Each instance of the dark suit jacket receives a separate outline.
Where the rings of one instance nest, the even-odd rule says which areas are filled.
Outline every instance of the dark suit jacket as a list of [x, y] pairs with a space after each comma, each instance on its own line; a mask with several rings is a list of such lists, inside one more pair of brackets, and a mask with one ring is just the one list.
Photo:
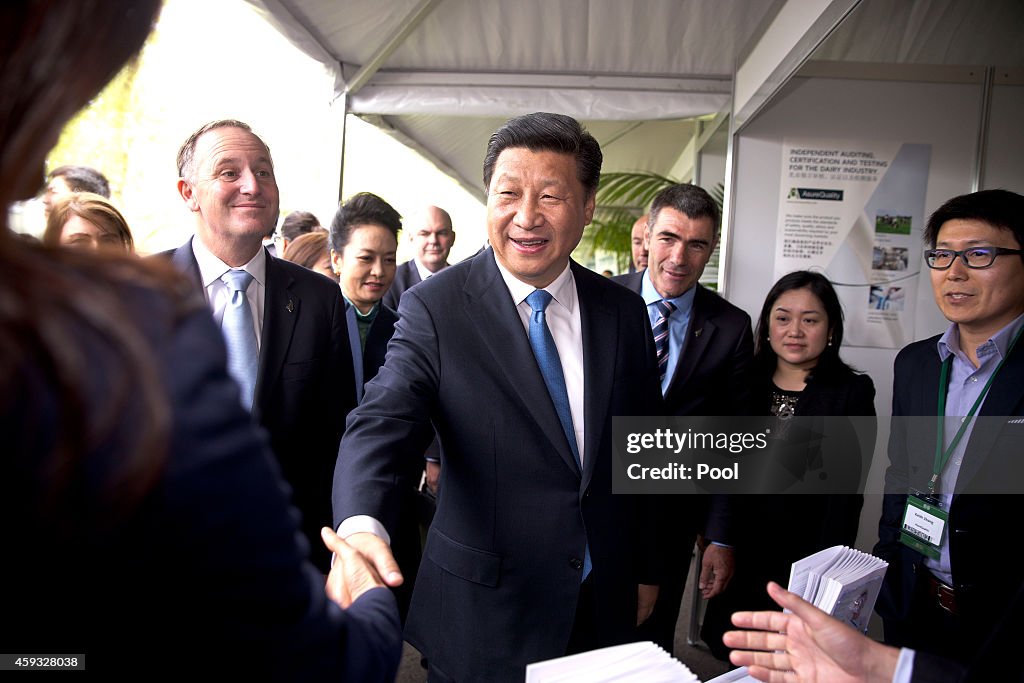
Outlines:
[[[319, 529], [331, 523], [331, 480], [345, 417], [355, 404], [354, 375], [345, 315], [337, 284], [323, 276], [284, 260], [267, 256], [263, 321], [258, 374], [253, 405], [253, 419], [268, 431], [271, 445], [286, 479], [292, 487], [294, 500], [302, 515], [302, 528], [311, 546], [315, 564], [326, 573], [329, 569], [330, 556], [320, 539]], [[188, 275], [202, 293], [202, 282], [190, 241], [171, 253], [171, 259], [180, 271]]]
[[[752, 377], [753, 341], [750, 316], [740, 309], [701, 285], [697, 285], [687, 337], [677, 367], [672, 369], [673, 375], [665, 395], [666, 415], [752, 415]], [[617, 276], [611, 279], [640, 294], [644, 271]]]
[[[86, 449], [76, 468], [61, 464], [71, 483], [54, 499], [42, 499], [40, 482], [53, 482], [50, 465], [42, 460], [71, 417], [56, 411], [54, 397], [68, 392], [52, 380], [52, 369], [24, 359], [13, 384], [4, 382], [4, 390], [19, 398], [0, 414], [0, 428], [8, 436], [0, 485], [0, 529], [25, 554], [17, 561], [0, 564], [0, 592], [4, 603], [0, 640], [13, 651], [87, 653], [87, 668], [100, 678], [124, 679], [158, 663], [161, 678], [182, 679], [194, 672], [196, 656], [217, 676], [266, 681], [332, 680], [393, 682], [401, 651], [401, 634], [394, 600], [386, 590], [371, 590], [344, 612], [325, 598], [322, 575], [310, 564], [285, 485], [263, 434], [240, 405], [238, 388], [227, 374], [224, 341], [201, 300], [184, 312], [172, 305], [165, 293], [137, 286], [124, 286], [110, 294], [129, 309], [122, 323], [136, 328], [139, 344], [151, 354], [153, 377], [135, 378], [160, 392], [168, 407], [166, 449], [151, 449], [132, 461], [132, 435], [143, 409], [131, 394], [93, 445], [75, 444]], [[81, 400], [91, 405], [112, 405], [111, 377], [117, 377], [124, 358], [108, 338], [89, 327], [64, 328], [87, 360]], [[156, 462], [159, 480], [144, 490], [138, 504], [127, 503], [125, 492], [139, 489], [127, 469]], [[66, 581], [70, 557], [75, 578], [74, 597], [53, 587]]]
[[[665, 415], [698, 416], [753, 415], [752, 384], [753, 341], [749, 315], [702, 286], [697, 284], [686, 341], [664, 398]], [[712, 504], [703, 521], [697, 519], [691, 530], [702, 533], [709, 539], [725, 543], [734, 543], [735, 523], [731, 507], [721, 497], [712, 497]], [[644, 271], [617, 276], [611, 280], [641, 294]], [[687, 544], [687, 559], [690, 548]]]
[[[947, 529], [953, 583], [962, 607], [962, 617], [969, 630], [979, 635], [976, 642], [964, 643], [964, 654], [974, 652], [1020, 583], [1020, 564], [1005, 557], [1008, 521], [1020, 519], [1021, 495], [982, 495], [970, 491], [1004, 489], [1007, 482], [1020, 482], [1020, 444], [1024, 442], [1024, 424], [1003, 420], [975, 424], [965, 452], [949, 514]], [[935, 422], [931, 420], [900, 420], [901, 416], [936, 416], [940, 363], [935, 337], [906, 346], [897, 356], [894, 369], [893, 416], [888, 450], [890, 462], [885, 479], [886, 491], [875, 554], [890, 563], [876, 609], [886, 621], [887, 633], [890, 626], [898, 630], [910, 616], [910, 603], [918, 573], [929, 571], [923, 565], [923, 556], [898, 542], [908, 489], [912, 486], [923, 490], [932, 473], [935, 449]], [[978, 416], [1024, 416], [1024, 347], [1019, 343], [997, 374]]]
[[410, 260], [398, 266], [391, 286], [382, 299], [382, 304], [397, 312], [401, 297], [406, 290], [422, 281], [414, 259]]
[[367, 387], [363, 403], [353, 412], [341, 447], [335, 479], [335, 517], [338, 522], [355, 514], [370, 514], [394, 529], [395, 481], [420, 472], [423, 452], [436, 430], [443, 444], [441, 492], [416, 584], [405, 637], [428, 658], [432, 677], [465, 681], [522, 681], [527, 663], [565, 654], [579, 594], [584, 547], [589, 543], [598, 616], [595, 627], [602, 644], [628, 641], [635, 621], [636, 584], [643, 569], [637, 565], [639, 538], [642, 499], [612, 494], [612, 415], [659, 415], [656, 358], [644, 307], [636, 296], [573, 262], [572, 266], [581, 310], [585, 379], [585, 438], [583, 472], [573, 457], [532, 352], [528, 338], [491, 251], [448, 268], [403, 295], [402, 311], [384, 366]]
[[915, 654], [911, 683], [979, 683], [1024, 681], [1024, 663], [1017, 653], [1024, 638], [1024, 582], [1014, 595], [1008, 598], [1007, 606], [999, 620], [992, 625], [983, 645], [973, 660], [967, 665], [939, 655], [917, 650]]
[[355, 383], [357, 395], [357, 403], [362, 397], [365, 384], [375, 377], [380, 368], [384, 363], [388, 343], [393, 335], [398, 316], [392, 309], [382, 304], [369, 330], [364, 347], [360, 342], [358, 327], [353, 307], [346, 302], [345, 307], [349, 346], [355, 371]]
[[[792, 537], [778, 543], [776, 556], [786, 565], [770, 579], [783, 583], [788, 580], [789, 564], [819, 550], [838, 545], [855, 546], [863, 500], [862, 494], [843, 494], [799, 495], [780, 495], [775, 499], [781, 505], [780, 516], [771, 527], [790, 530], [787, 535]], [[840, 368], [828, 373], [812, 374], [798, 400], [795, 413], [798, 418], [812, 417], [875, 416], [874, 404], [875, 388], [870, 376]], [[833, 480], [849, 481], [852, 492], [855, 479], [862, 485], [870, 468], [876, 434], [875, 421], [862, 421], [856, 429], [848, 422], [831, 421], [827, 428], [831, 433], [830, 440], [837, 445], [821, 454]], [[758, 414], [770, 414], [771, 378], [759, 381], [756, 396]], [[755, 546], [770, 554], [772, 546], [767, 537], [754, 535]], [[759, 594], [764, 594], [763, 582], [757, 588]], [[838, 458], [846, 462], [836, 468]], [[820, 454], [821, 446], [814, 449]], [[788, 546], [789, 552], [781, 551]]]

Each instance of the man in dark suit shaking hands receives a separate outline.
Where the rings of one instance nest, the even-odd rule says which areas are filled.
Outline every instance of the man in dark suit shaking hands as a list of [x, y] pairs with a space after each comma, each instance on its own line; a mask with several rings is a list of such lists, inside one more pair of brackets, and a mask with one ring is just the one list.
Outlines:
[[569, 259], [593, 213], [602, 157], [598, 142], [569, 116], [540, 113], [511, 119], [491, 136], [484, 163], [490, 250], [448, 268], [406, 292], [385, 364], [367, 387], [363, 402], [353, 413], [341, 445], [335, 479], [335, 518], [343, 535], [374, 563], [383, 578], [393, 585], [402, 580], [386, 542], [393, 525], [400, 480], [419, 474], [423, 452], [436, 430], [443, 445], [441, 493], [418, 575], [405, 635], [428, 659], [430, 681], [522, 681], [527, 663], [630, 639], [637, 620], [649, 611], [651, 565], [655, 545], [644, 538], [651, 525], [640, 507], [646, 501], [612, 493], [612, 416], [660, 414], [654, 346], [641, 299]]
[[279, 194], [269, 149], [245, 122], [225, 120], [208, 123], [191, 135], [178, 152], [178, 192], [195, 219], [195, 236], [169, 255], [179, 269], [191, 277], [208, 302], [229, 346], [229, 369], [241, 388], [243, 404], [266, 430], [284, 476], [293, 489], [293, 501], [303, 515], [302, 526], [318, 567], [327, 574], [330, 559], [318, 530], [331, 522], [330, 496], [333, 468], [346, 414], [355, 404], [355, 385], [344, 310], [336, 283], [323, 276], [268, 254], [261, 241], [279, 217]]
[[[712, 197], [703, 189], [693, 184], [678, 184], [663, 189], [651, 202], [645, 239], [649, 257], [646, 270], [621, 276], [614, 280], [642, 295], [648, 306], [649, 324], [654, 329], [666, 414], [681, 416], [749, 415], [750, 375], [753, 359], [753, 342], [749, 315], [698, 283], [719, 239], [720, 212]], [[735, 504], [725, 496], [712, 496], [709, 500], [687, 497], [664, 497], [663, 524], [675, 531], [668, 548], [674, 570], [663, 584], [655, 612], [640, 633], [671, 651], [688, 564], [696, 534], [701, 534], [707, 544], [702, 560], [698, 586], [705, 598], [713, 598], [726, 588], [734, 570], [733, 543]]]

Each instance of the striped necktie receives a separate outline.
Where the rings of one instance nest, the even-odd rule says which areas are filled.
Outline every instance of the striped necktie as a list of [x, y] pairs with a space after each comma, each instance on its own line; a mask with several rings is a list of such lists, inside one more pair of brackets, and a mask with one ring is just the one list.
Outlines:
[[660, 300], [655, 303], [659, 314], [652, 328], [656, 349], [659, 372], [659, 379], [663, 381], [667, 370], [667, 365], [669, 345], [669, 329], [668, 320], [672, 313], [676, 310], [676, 306], [669, 301], [664, 300]]

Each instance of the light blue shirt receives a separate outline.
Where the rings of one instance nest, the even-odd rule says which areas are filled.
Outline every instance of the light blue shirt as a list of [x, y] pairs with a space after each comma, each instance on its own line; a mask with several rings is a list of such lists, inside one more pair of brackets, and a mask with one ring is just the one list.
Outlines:
[[[669, 342], [667, 364], [667, 370], [661, 386], [663, 395], [667, 392], [675, 373], [678, 361], [684, 349], [691, 317], [696, 288], [696, 285], [679, 296], [668, 300], [677, 307], [669, 318]], [[660, 316], [660, 312], [655, 304], [663, 298], [656, 290], [650, 278], [649, 270], [645, 270], [642, 279], [641, 295], [647, 305], [650, 321], [652, 328]]]
[[[998, 365], [1008, 352], [1011, 341], [1024, 324], [1024, 315], [1017, 318], [977, 348], [979, 367], [975, 367], [959, 344], [959, 330], [956, 324], [952, 324], [937, 342], [939, 357], [943, 361], [952, 356], [945, 412], [946, 417], [965, 417], [969, 412]], [[957, 479], [974, 424], [973, 420], [967, 425], [964, 434], [940, 475], [937, 485], [938, 496], [948, 512], [955, 489]], [[947, 530], [947, 539], [942, 545], [939, 560], [925, 559], [924, 563], [934, 575], [946, 584], [952, 585], [948, 537]], [[945, 434], [945, 446], [951, 443], [963, 420], [947, 419], [944, 424]], [[978, 409], [980, 414], [984, 399]]]

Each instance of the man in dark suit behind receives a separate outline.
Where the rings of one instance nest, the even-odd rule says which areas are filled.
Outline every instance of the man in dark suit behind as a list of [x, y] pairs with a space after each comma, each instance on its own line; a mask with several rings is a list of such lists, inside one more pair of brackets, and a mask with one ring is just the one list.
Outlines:
[[[443, 444], [441, 494], [419, 571], [405, 635], [428, 659], [430, 681], [522, 681], [527, 663], [631, 639], [637, 619], [649, 611], [652, 583], [655, 547], [646, 537], [651, 527], [642, 498], [612, 494], [612, 416], [660, 414], [653, 345], [640, 298], [569, 260], [593, 214], [602, 154], [596, 140], [571, 118], [554, 114], [532, 114], [507, 121], [491, 138], [484, 164], [491, 249], [440, 273], [403, 294], [401, 314], [383, 369], [367, 386], [363, 402], [353, 413], [341, 445], [335, 479], [335, 517], [342, 535], [372, 561], [392, 586], [401, 580], [387, 544], [400, 480], [418, 474], [423, 451], [436, 429]], [[548, 343], [543, 373], [531, 345], [530, 327], [537, 344]], [[542, 315], [531, 308], [549, 302]]]
[[448, 267], [448, 257], [456, 237], [451, 218], [447, 211], [436, 206], [427, 206], [418, 224], [413, 223], [407, 228], [409, 232], [408, 239], [414, 250], [414, 257], [397, 267], [393, 283], [383, 298], [383, 304], [397, 312], [403, 292], [411, 287]]
[[[930, 216], [925, 235], [932, 288], [938, 307], [951, 324], [944, 334], [908, 345], [897, 356], [894, 367], [893, 418], [888, 450], [890, 462], [875, 554], [890, 562], [875, 610], [884, 618], [886, 643], [939, 653], [967, 663], [977, 653], [1007, 601], [1018, 590], [1021, 574], [1021, 562], [1010, 559], [1021, 514], [1020, 444], [1024, 436], [1024, 395], [1024, 344], [1019, 341], [1024, 324], [1024, 197], [1004, 190], [988, 190], [952, 198]], [[928, 497], [949, 516], [944, 533], [931, 544], [903, 531], [908, 505]], [[942, 444], [936, 444], [936, 414], [946, 416]]]
[[322, 275], [268, 255], [261, 242], [278, 217], [279, 195], [269, 149], [245, 122], [227, 120], [205, 124], [185, 142], [178, 153], [179, 193], [195, 219], [195, 237], [169, 254], [176, 266], [193, 279], [206, 298], [219, 325], [232, 296], [224, 279], [233, 271], [243, 270], [251, 276], [244, 293], [251, 313], [259, 359], [253, 388], [243, 392], [243, 400], [256, 422], [265, 428], [285, 479], [291, 484], [294, 503], [302, 514], [302, 527], [318, 567], [327, 574], [330, 558], [318, 530], [331, 522], [330, 496], [334, 464], [346, 414], [354, 406], [356, 393], [345, 316], [337, 285]]
[[[665, 340], [658, 353], [663, 370], [661, 385], [665, 401], [665, 414], [679, 416], [747, 415], [750, 410], [750, 372], [753, 360], [753, 343], [749, 315], [698, 283], [719, 238], [720, 213], [714, 200], [701, 187], [682, 183], [663, 189], [651, 203], [645, 238], [649, 260], [645, 270], [612, 278], [617, 282], [642, 295], [648, 306], [649, 322], [653, 329], [664, 328]], [[667, 546], [673, 570], [663, 583], [654, 613], [640, 632], [671, 652], [689, 560], [698, 533], [706, 544], [698, 584], [704, 598], [712, 598], [726, 588], [733, 572], [734, 501], [722, 495], [707, 498], [664, 496], [662, 523], [668, 530], [660, 536], [673, 539]]]

